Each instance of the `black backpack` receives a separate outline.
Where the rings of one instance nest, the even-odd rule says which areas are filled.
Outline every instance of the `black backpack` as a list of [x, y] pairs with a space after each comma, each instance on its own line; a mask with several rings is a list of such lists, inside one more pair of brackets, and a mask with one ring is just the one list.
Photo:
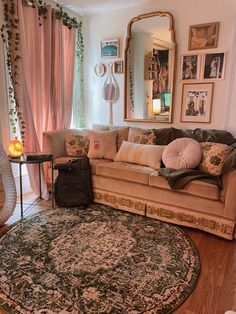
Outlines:
[[68, 163], [60, 164], [55, 165], [54, 169], [58, 169], [59, 173], [55, 181], [54, 187], [55, 195], [55, 201], [58, 206], [66, 207], [82, 205], [88, 206], [93, 200], [92, 185], [92, 181], [91, 170], [88, 157], [84, 156], [79, 159], [69, 161]]

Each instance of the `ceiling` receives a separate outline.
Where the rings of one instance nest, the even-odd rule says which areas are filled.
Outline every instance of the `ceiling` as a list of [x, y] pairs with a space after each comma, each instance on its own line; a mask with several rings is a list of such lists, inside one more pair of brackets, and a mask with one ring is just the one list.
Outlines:
[[116, 10], [146, 3], [149, 0], [56, 0], [58, 3], [77, 13], [82, 15], [93, 14], [97, 14], [109, 11]]

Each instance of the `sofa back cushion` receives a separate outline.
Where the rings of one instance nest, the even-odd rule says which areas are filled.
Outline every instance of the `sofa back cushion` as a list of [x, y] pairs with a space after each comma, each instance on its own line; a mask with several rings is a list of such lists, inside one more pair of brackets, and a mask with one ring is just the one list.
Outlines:
[[128, 136], [128, 140], [129, 142], [133, 142], [139, 144], [152, 144], [152, 145], [156, 144], [156, 137], [153, 129], [145, 129], [133, 127], [130, 127]]
[[202, 151], [202, 158], [201, 162], [199, 166], [199, 169], [204, 172], [213, 175], [220, 175], [222, 170], [223, 165], [224, 163], [231, 151], [230, 147], [224, 144], [218, 143], [207, 142], [203, 142], [201, 143]]
[[93, 124], [92, 126], [92, 130], [97, 131], [112, 131], [117, 130], [117, 149], [119, 149], [121, 145], [124, 140], [127, 141], [128, 137], [128, 135], [130, 127], [122, 126], [115, 126], [99, 124]]
[[89, 139], [87, 133], [87, 131], [81, 131], [80, 133], [76, 134], [67, 134], [65, 137], [65, 143], [67, 155], [73, 157], [83, 156], [88, 154], [89, 146]]
[[43, 152], [49, 152], [53, 154], [54, 159], [59, 157], [66, 156], [67, 155], [66, 151], [65, 140], [65, 136], [69, 134], [79, 134], [81, 133], [81, 129], [69, 129], [67, 130], [48, 131], [43, 133]]
[[117, 131], [103, 131], [99, 132], [91, 130], [88, 130], [89, 144], [88, 158], [96, 158], [100, 159], [102, 158], [109, 159], [113, 160], [116, 154], [117, 150], [116, 142], [117, 138]]
[[190, 168], [194, 168], [198, 166], [201, 160], [202, 156], [202, 152], [200, 142], [199, 144], [196, 140], [189, 138], [180, 138], [175, 140], [166, 146], [165, 150], [164, 150], [162, 159], [164, 164], [167, 168], [180, 169]]
[[203, 129], [199, 128], [193, 129], [179, 129], [172, 127], [171, 130], [171, 135], [172, 141], [178, 138], [187, 137], [193, 138], [199, 142], [209, 142], [220, 143], [228, 145], [232, 145], [232, 144], [236, 143], [236, 140], [231, 133], [225, 130], [209, 129]]
[[137, 164], [151, 167], [154, 169], [159, 169], [160, 167], [163, 150], [164, 150], [165, 146], [152, 145], [144, 144], [138, 144], [130, 142], [124, 141], [123, 141], [121, 146], [118, 152], [115, 157], [114, 161], [124, 162]]

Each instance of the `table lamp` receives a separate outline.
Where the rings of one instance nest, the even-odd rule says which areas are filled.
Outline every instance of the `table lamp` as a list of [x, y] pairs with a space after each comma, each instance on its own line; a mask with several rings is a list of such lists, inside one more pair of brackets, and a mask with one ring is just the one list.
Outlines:
[[160, 114], [161, 112], [161, 100], [159, 99], [153, 99], [152, 106], [153, 115], [155, 116]]
[[23, 147], [22, 143], [18, 140], [11, 140], [8, 147], [9, 153], [9, 155], [12, 157], [16, 157], [14, 158], [20, 157], [23, 153]]

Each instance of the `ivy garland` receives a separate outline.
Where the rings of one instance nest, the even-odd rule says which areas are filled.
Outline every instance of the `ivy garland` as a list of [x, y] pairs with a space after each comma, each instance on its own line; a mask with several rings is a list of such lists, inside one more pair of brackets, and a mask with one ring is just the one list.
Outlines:
[[[24, 145], [25, 137], [25, 122], [21, 113], [18, 101], [18, 97], [15, 93], [15, 87], [19, 84], [18, 79], [19, 62], [20, 58], [19, 49], [20, 38], [19, 27], [19, 20], [16, 13], [15, 2], [14, 0], [2, 0], [3, 4], [4, 12], [4, 20], [2, 25], [0, 29], [1, 36], [5, 47], [6, 55], [6, 61], [8, 73], [10, 81], [10, 86], [8, 90], [10, 103], [9, 108], [9, 119], [11, 131], [16, 140], [17, 138], [17, 122], [20, 126], [20, 133], [22, 142]], [[69, 29], [76, 28], [78, 29], [81, 47], [78, 54], [83, 55], [83, 41], [81, 32], [82, 22], [77, 22], [76, 18], [71, 18], [68, 13], [64, 12], [62, 7], [57, 4], [57, 8], [59, 8], [55, 10], [55, 18], [62, 20], [64, 26], [68, 27]], [[33, 8], [38, 9], [39, 24], [41, 27], [42, 23], [42, 18], [46, 20], [48, 11], [47, 7], [47, 3], [41, 0], [28, 0], [28, 4]]]
[[84, 46], [82, 32], [82, 22], [80, 22], [77, 29], [77, 35], [76, 52], [77, 62], [78, 66], [77, 71], [80, 75], [79, 88], [80, 96], [78, 102], [78, 107], [80, 123], [79, 126], [82, 128], [86, 127], [85, 126], [84, 116], [83, 97], [83, 60]]
[[133, 80], [133, 74], [132, 65], [131, 48], [132, 50], [131, 44], [128, 50], [128, 77], [129, 81], [130, 95], [129, 108], [130, 106], [130, 112], [134, 112], [134, 98], [133, 85], [134, 87]]
[[18, 27], [19, 21], [16, 17], [15, 7], [14, 0], [6, 1], [1, 0], [4, 2], [4, 22], [0, 29], [2, 38], [6, 49], [6, 61], [10, 83], [11, 86], [9, 87], [8, 91], [10, 103], [9, 108], [9, 119], [11, 131], [16, 140], [17, 138], [17, 120], [21, 126], [21, 135], [22, 141], [24, 141], [25, 127], [25, 123], [23, 119], [19, 108], [19, 104], [15, 95], [14, 88], [18, 83], [17, 78], [19, 65], [18, 61], [20, 60], [19, 49], [19, 44], [20, 36]]

